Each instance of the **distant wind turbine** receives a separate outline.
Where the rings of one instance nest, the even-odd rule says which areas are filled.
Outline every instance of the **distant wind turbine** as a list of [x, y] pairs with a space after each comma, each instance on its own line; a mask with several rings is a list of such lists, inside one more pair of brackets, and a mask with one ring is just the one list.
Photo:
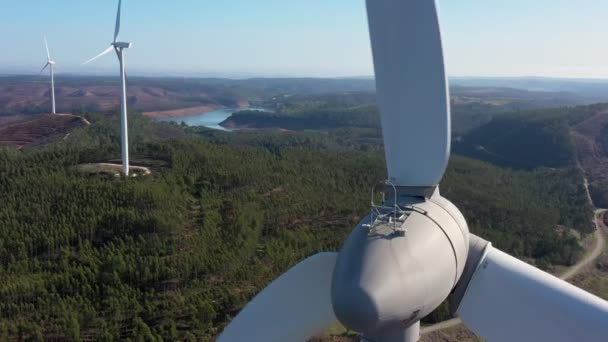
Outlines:
[[48, 67], [50, 67], [51, 85], [51, 89], [52, 109], [52, 114], [56, 114], [55, 94], [54, 83], [54, 68], [55, 62], [51, 58], [47, 40], [45, 35], [44, 39], [47, 55], [47, 62], [44, 66], [40, 72], [40, 74]]
[[121, 0], [119, 0], [116, 21], [115, 28], [114, 39], [109, 48], [108, 48], [98, 55], [91, 59], [83, 63], [83, 65], [91, 62], [109, 53], [113, 50], [116, 52], [120, 63], [120, 72], [122, 83], [121, 106], [121, 136], [122, 158], [123, 172], [127, 177], [129, 174], [129, 160], [128, 137], [127, 114], [126, 82], [126, 80], [124, 57], [123, 50], [131, 47], [131, 43], [127, 42], [117, 42], [120, 29], [121, 13]]

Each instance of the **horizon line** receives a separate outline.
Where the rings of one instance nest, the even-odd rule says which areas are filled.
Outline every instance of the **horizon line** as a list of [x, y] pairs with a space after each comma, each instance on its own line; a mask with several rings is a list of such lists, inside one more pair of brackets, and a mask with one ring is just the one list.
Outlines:
[[[131, 72], [129, 77], [146, 78], [180, 78], [203, 79], [221, 79], [236, 80], [259, 79], [317, 79], [321, 80], [360, 79], [374, 79], [375, 75], [371, 74], [367, 75], [348, 75], [332, 76], [292, 74], [273, 74], [271, 73], [261, 74], [246, 72], [192, 72], [190, 76], [188, 72]], [[511, 80], [553, 80], [576, 81], [608, 81], [608, 77], [568, 76], [526, 75], [520, 75], [516, 76], [508, 75], [484, 76], [470, 75], [450, 75], [447, 79], [474, 80], [490, 80], [494, 79]], [[56, 76], [73, 77], [113, 77], [115, 73], [107, 72], [92, 73], [82, 72], [65, 72], [63, 73], [57, 73]], [[44, 78], [47, 76], [36, 73], [8, 72], [0, 72], [0, 77], [27, 77]]]

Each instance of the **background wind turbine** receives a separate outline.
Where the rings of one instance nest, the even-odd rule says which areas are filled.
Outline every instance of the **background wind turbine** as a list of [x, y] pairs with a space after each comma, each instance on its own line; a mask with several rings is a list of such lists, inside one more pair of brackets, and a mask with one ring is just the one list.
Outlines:
[[122, 86], [121, 101], [121, 138], [122, 158], [123, 172], [125, 176], [129, 176], [129, 159], [128, 136], [127, 104], [126, 89], [126, 77], [125, 68], [124, 49], [130, 48], [132, 44], [129, 42], [118, 42], [117, 39], [120, 31], [121, 15], [121, 0], [119, 0], [115, 26], [114, 39], [110, 46], [100, 54], [85, 62], [82, 64], [87, 64], [109, 53], [113, 50], [116, 52], [120, 65], [120, 73]]
[[377, 342], [413, 342], [419, 339], [420, 319], [429, 314], [449, 297], [454, 311], [472, 331], [490, 342], [525, 341], [591, 341], [595, 342], [608, 341], [608, 302], [527, 264], [495, 248], [488, 242], [470, 233], [465, 219], [456, 206], [440, 195], [438, 186], [447, 166], [450, 150], [450, 122], [449, 99], [439, 24], [435, 0], [366, 0], [388, 173], [386, 202], [378, 206], [372, 205], [372, 211], [352, 232], [339, 253], [323, 253], [310, 257], [286, 272], [255, 297], [230, 323], [219, 338], [219, 342], [262, 341], [306, 341], [338, 320], [349, 329], [363, 334], [365, 340]]
[[55, 94], [54, 81], [54, 66], [56, 62], [52, 60], [49, 49], [47, 40], [45, 35], [44, 40], [45, 46], [47, 54], [47, 62], [44, 66], [40, 72], [40, 75], [48, 66], [50, 70], [51, 82], [51, 90], [52, 110], [52, 114], [56, 114]]

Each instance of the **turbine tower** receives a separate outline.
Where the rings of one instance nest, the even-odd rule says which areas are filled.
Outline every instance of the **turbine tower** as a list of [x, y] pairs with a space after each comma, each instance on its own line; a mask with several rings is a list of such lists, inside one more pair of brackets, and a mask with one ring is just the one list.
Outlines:
[[571, 341], [608, 342], [608, 302], [498, 250], [488, 242], [470, 233], [465, 219], [457, 207], [439, 194], [439, 184], [446, 169], [450, 152], [450, 99], [447, 84], [436, 0], [367, 0], [367, 8], [387, 166], [389, 180], [384, 181], [385, 201], [379, 205], [372, 204], [371, 213], [356, 226], [338, 253], [321, 253], [306, 259], [286, 272], [258, 294], [230, 323], [219, 337], [218, 342], [263, 341], [306, 341], [338, 320], [346, 327], [363, 335], [364, 340], [376, 342], [413, 342], [419, 339], [420, 320], [439, 306], [445, 299], [450, 298], [452, 309], [472, 331], [490, 342], [527, 341], [567, 342]]
[[55, 94], [54, 79], [54, 66], [56, 62], [52, 60], [49, 49], [47, 40], [45, 35], [44, 39], [47, 55], [47, 62], [44, 66], [40, 72], [40, 75], [48, 66], [50, 70], [51, 82], [51, 90], [52, 110], [52, 114], [56, 114]]
[[129, 159], [128, 136], [127, 104], [125, 61], [124, 54], [124, 49], [130, 48], [132, 44], [129, 42], [121, 42], [117, 41], [120, 30], [121, 14], [121, 4], [122, 0], [119, 0], [115, 26], [114, 38], [112, 44], [108, 48], [98, 55], [83, 63], [83, 64], [87, 64], [109, 53], [113, 50], [116, 52], [120, 65], [120, 72], [122, 89], [121, 96], [121, 138], [122, 160], [123, 172], [125, 176], [129, 176]]

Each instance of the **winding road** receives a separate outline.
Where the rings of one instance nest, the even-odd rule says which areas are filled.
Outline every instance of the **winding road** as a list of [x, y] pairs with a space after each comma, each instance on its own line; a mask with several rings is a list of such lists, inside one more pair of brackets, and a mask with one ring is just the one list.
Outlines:
[[[560, 275], [560, 278], [567, 281], [579, 273], [587, 266], [597, 259], [602, 253], [606, 244], [606, 238], [603, 232], [602, 227], [603, 225], [596, 219], [595, 222], [596, 227], [595, 236], [595, 244], [593, 249], [590, 254], [585, 257], [576, 264], [571, 267], [566, 271]], [[599, 214], [606, 212], [602, 209], [595, 211], [596, 218], [597, 218]]]

